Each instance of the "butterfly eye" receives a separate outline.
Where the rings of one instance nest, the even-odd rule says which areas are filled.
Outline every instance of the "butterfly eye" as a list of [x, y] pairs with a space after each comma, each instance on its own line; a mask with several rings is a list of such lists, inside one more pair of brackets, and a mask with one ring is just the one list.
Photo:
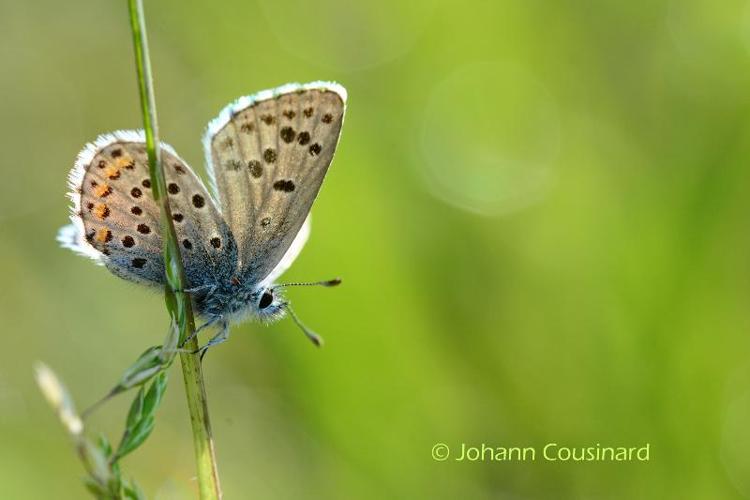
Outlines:
[[264, 309], [271, 305], [273, 301], [273, 296], [270, 292], [266, 291], [267, 292], [264, 292], [260, 300], [258, 305], [259, 309]]

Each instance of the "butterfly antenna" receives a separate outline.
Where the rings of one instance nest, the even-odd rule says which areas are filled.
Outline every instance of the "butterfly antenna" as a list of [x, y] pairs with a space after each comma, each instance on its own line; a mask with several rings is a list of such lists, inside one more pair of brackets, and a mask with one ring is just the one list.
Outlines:
[[274, 288], [278, 288], [296, 286], [318, 286], [331, 287], [338, 286], [342, 281], [339, 277], [333, 279], [315, 282], [297, 282], [274, 285], [273, 289]]
[[314, 345], [318, 347], [322, 347], [323, 343], [323, 339], [318, 335], [303, 324], [296, 314], [292, 309], [289, 303], [285, 303], [285, 308], [289, 313], [292, 319], [303, 332], [306, 336]]

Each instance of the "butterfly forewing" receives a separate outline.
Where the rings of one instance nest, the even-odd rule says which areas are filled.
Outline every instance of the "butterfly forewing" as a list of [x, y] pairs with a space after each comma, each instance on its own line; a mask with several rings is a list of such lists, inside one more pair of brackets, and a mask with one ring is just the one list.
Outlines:
[[[74, 205], [73, 226], [64, 229], [60, 235], [62, 243], [103, 263], [116, 275], [135, 282], [156, 285], [164, 283], [164, 266], [162, 256], [162, 240], [159, 221], [160, 213], [152, 195], [145, 146], [142, 135], [136, 132], [119, 132], [112, 135], [103, 136], [82, 151], [70, 177]], [[200, 180], [169, 146], [162, 147], [162, 160], [171, 210], [183, 258], [186, 276], [191, 287], [214, 283], [219, 279], [229, 280], [235, 268], [236, 248], [229, 230]]]
[[335, 152], [344, 116], [346, 94], [343, 88], [335, 84], [316, 83], [287, 86], [240, 100], [226, 109], [210, 124], [204, 141], [209, 168], [223, 214], [237, 242], [239, 274], [245, 280], [255, 283], [262, 281], [281, 260], [305, 221]]

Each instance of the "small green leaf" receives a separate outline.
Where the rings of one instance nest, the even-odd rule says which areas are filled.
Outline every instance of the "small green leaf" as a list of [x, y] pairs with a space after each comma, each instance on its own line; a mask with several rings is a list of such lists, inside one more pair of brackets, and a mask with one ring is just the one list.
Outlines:
[[144, 417], [153, 416], [160, 403], [167, 384], [167, 376], [166, 372], [162, 372], [156, 376], [154, 381], [151, 385], [145, 397], [143, 407], [143, 413]]
[[145, 351], [124, 373], [115, 389], [116, 392], [120, 392], [142, 384], [161, 370], [162, 366], [162, 362], [160, 356], [161, 350], [161, 346], [152, 346]]
[[179, 329], [177, 324], [173, 318], [170, 322], [170, 326], [166, 337], [161, 347], [159, 356], [163, 367], [170, 366], [178, 351], [177, 347], [179, 340]]
[[113, 451], [110, 442], [104, 434], [100, 434], [97, 441], [97, 444], [100, 450], [103, 452], [106, 457], [110, 457]]
[[117, 452], [117, 458], [118, 460], [138, 448], [148, 437], [152, 431], [155, 423], [154, 417], [146, 417], [139, 421], [132, 432], [124, 434], [123, 440]]
[[137, 424], [142, 418], [143, 413], [144, 399], [144, 389], [145, 388], [141, 387], [138, 392], [131, 405], [126, 421], [126, 432], [130, 432]]
[[116, 499], [120, 499], [121, 497], [122, 484], [120, 476], [113, 476], [108, 485], [111, 498]]
[[118, 479], [116, 480], [121, 481], [121, 468], [119, 462], [115, 461], [110, 463], [111, 468], [113, 475]]
[[147, 500], [145, 495], [139, 486], [135, 481], [131, 479], [130, 481], [123, 481], [123, 488], [124, 498], [132, 500]]
[[84, 485], [89, 492], [93, 494], [97, 498], [106, 498], [108, 493], [105, 487], [98, 484], [93, 478], [89, 477], [83, 477]]
[[100, 449], [84, 437], [81, 437], [78, 443], [78, 451], [85, 468], [95, 482], [104, 487], [103, 485], [109, 485], [113, 478], [107, 457]]
[[84, 413], [84, 417], [90, 414], [102, 404], [111, 398], [134, 387], [142, 385], [146, 383], [157, 374], [170, 365], [176, 352], [176, 347], [170, 355], [166, 355], [162, 346], [152, 346], [142, 353], [133, 365], [130, 366], [123, 374], [120, 380], [110, 392], [90, 407]]
[[110, 461], [110, 467], [113, 475], [119, 482], [121, 479], [121, 471], [119, 463], [111, 461], [111, 458], [113, 453], [113, 449], [110, 442], [104, 434], [100, 434], [96, 444], [103, 453]]

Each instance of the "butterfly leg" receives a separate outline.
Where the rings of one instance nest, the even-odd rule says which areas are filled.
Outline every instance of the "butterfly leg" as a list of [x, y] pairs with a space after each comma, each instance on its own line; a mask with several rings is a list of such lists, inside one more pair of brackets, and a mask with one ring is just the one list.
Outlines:
[[204, 290], [208, 290], [207, 295], [212, 293], [217, 289], [216, 285], [212, 284], [207, 284], [194, 287], [188, 288], [181, 290], [174, 290], [177, 292], [182, 291], [180, 292], [193, 294]]
[[210, 347], [217, 345], [226, 341], [229, 337], [229, 329], [227, 321], [223, 321], [221, 325], [221, 330], [213, 337], [207, 342], [207, 344], [198, 349], [197, 353], [200, 353], [201, 361]]
[[221, 316], [215, 316], [208, 320], [207, 322], [195, 329], [191, 335], [187, 337], [179, 347], [182, 348], [187, 343], [197, 336], [200, 332], [216, 323], [221, 320]]

